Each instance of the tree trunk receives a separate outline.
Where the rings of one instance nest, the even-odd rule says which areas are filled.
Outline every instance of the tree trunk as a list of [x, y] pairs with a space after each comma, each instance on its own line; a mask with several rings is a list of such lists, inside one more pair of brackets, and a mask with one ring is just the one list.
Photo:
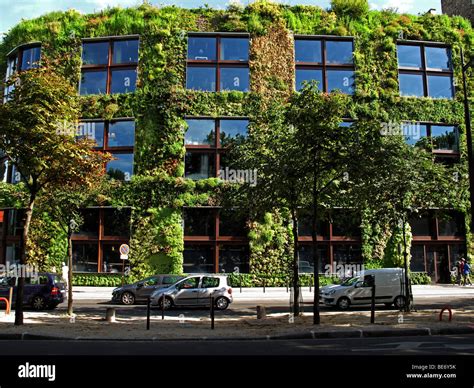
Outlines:
[[15, 310], [15, 321], [14, 323], [16, 326], [23, 325], [23, 304], [24, 290], [25, 278], [21, 275], [23, 275], [23, 269], [26, 264], [27, 258], [27, 245], [29, 232], [36, 196], [36, 192], [31, 192], [30, 195], [28, 206], [25, 213], [25, 219], [22, 237], [22, 249], [20, 259], [20, 267], [16, 297]]
[[292, 265], [293, 271], [292, 282], [294, 292], [293, 293], [293, 312], [294, 316], [299, 316], [300, 312], [300, 301], [299, 303], [300, 295], [299, 275], [298, 260], [298, 246], [299, 248], [298, 239], [298, 223], [296, 212], [296, 210], [291, 210], [291, 214], [293, 225], [292, 224], [293, 236], [293, 248], [294, 252], [293, 257], [293, 267]]
[[68, 283], [68, 315], [71, 316], [73, 315], [73, 301], [72, 284], [73, 280], [72, 267], [72, 231], [70, 226], [68, 226]]
[[317, 156], [315, 152], [314, 159], [314, 170], [312, 200], [313, 204], [312, 217], [312, 228], [311, 226], [312, 244], [313, 261], [314, 269], [314, 289], [313, 312], [313, 324], [318, 325], [320, 324], [319, 291], [319, 254], [317, 240], [317, 215], [318, 203], [317, 180], [317, 163], [316, 165]]

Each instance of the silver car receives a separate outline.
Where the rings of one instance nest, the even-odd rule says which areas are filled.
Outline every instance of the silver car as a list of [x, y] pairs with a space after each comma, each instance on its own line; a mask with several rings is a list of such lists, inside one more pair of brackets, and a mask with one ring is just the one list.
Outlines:
[[211, 297], [214, 297], [215, 307], [220, 310], [225, 310], [233, 300], [232, 293], [232, 288], [228, 285], [226, 276], [212, 275], [192, 275], [166, 288], [159, 289], [153, 292], [151, 296], [151, 305], [161, 307], [164, 302], [164, 308], [168, 309], [172, 307], [189, 306], [197, 306], [210, 307]]

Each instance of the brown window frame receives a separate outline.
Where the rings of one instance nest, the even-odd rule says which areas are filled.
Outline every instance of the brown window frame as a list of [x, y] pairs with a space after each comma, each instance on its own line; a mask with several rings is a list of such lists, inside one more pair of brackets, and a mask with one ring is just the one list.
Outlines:
[[[215, 169], [213, 177], [218, 177], [218, 173], [220, 169], [221, 163], [221, 155], [226, 153], [226, 148], [222, 147], [220, 137], [221, 125], [221, 121], [226, 120], [247, 120], [250, 124], [250, 121], [248, 117], [231, 116], [231, 117], [222, 116], [217, 118], [206, 116], [187, 116], [184, 120], [193, 120], [214, 121], [214, 134], [215, 140], [214, 145], [208, 145], [204, 144], [200, 145], [186, 145], [185, 143], [186, 152], [197, 153], [206, 153], [214, 156], [214, 163]], [[212, 178], [211, 176], [208, 178]]]
[[[187, 88], [187, 69], [194, 67], [211, 67], [215, 69], [216, 81], [215, 90], [204, 92], [220, 92], [221, 69], [226, 68], [244, 68], [249, 69], [249, 93], [250, 91], [250, 77], [249, 58], [245, 61], [222, 60], [220, 57], [221, 41], [222, 38], [245, 38], [249, 39], [249, 45], [250, 43], [250, 35], [247, 33], [189, 33], [188, 38], [196, 37], [207, 38], [216, 38], [216, 60], [199, 60], [186, 58], [186, 77], [185, 86], [187, 90], [196, 90]], [[227, 89], [223, 91], [233, 91]]]
[[[81, 77], [84, 72], [106, 72], [106, 90], [105, 95], [111, 94], [111, 90], [112, 74], [113, 70], [135, 70], [137, 73], [137, 83], [138, 81], [138, 66], [139, 62], [117, 64], [113, 63], [113, 51], [114, 43], [118, 41], [126, 41], [137, 40], [140, 46], [140, 35], [128, 35], [126, 36], [101, 37], [99, 38], [86, 38], [82, 40], [81, 50], [83, 50], [83, 45], [89, 43], [99, 43], [104, 42], [108, 43], [108, 63], [100, 65], [95, 64], [91, 65], [81, 65]], [[79, 83], [78, 91], [80, 92], [81, 81]], [[86, 94], [85, 96], [95, 94]]]
[[[414, 41], [410, 40], [397, 40], [396, 44], [397, 46], [397, 62], [398, 74], [406, 74], [421, 75], [423, 83], [423, 97], [427, 97], [435, 99], [444, 99], [454, 100], [456, 96], [456, 90], [454, 80], [454, 71], [452, 57], [452, 47], [451, 45], [439, 42]], [[449, 70], [429, 68], [427, 67], [426, 54], [426, 47], [445, 48], [449, 49], [451, 65], [451, 69]], [[450, 77], [451, 79], [453, 94], [451, 98], [439, 98], [430, 96], [429, 93], [428, 76], [439, 76]], [[414, 46], [420, 48], [422, 68], [407, 67], [398, 65], [398, 45], [403, 46]], [[400, 83], [399, 81], [399, 92], [401, 97], [411, 98], [420, 96], [401, 96]]]
[[[354, 37], [344, 37], [321, 35], [295, 35], [295, 41], [300, 40], [319, 41], [321, 44], [321, 63], [313, 62], [296, 62], [296, 48], [295, 51], [295, 76], [297, 70], [322, 70], [322, 83], [318, 86], [321, 92], [328, 93], [327, 72], [329, 70], [346, 70], [354, 72], [354, 93], [349, 95], [353, 95], [355, 92], [355, 64], [353, 59], [352, 64], [328, 64], [326, 60], [327, 56], [326, 42], [352, 42], [352, 51], [354, 55], [354, 44], [355, 42]], [[297, 90], [296, 79], [295, 77], [295, 90]]]

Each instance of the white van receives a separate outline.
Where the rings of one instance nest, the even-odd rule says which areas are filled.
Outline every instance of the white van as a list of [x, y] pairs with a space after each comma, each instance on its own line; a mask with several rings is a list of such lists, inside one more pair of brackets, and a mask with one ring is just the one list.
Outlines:
[[402, 308], [405, 304], [404, 270], [401, 268], [384, 268], [382, 269], [375, 269], [362, 271], [355, 276], [338, 285], [328, 285], [320, 289], [320, 301], [327, 305], [336, 306], [342, 309], [347, 309], [351, 305], [371, 304], [371, 292], [372, 288], [364, 283], [364, 275], [375, 275], [375, 299], [376, 303], [383, 303], [388, 307], [394, 304], [398, 308]]

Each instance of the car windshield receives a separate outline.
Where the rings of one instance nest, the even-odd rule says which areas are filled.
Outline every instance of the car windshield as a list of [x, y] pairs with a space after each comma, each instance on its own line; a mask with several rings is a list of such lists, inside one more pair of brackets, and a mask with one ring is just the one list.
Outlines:
[[341, 285], [344, 286], [351, 286], [355, 284], [356, 282], [360, 280], [360, 278], [358, 277], [353, 277], [351, 278], [350, 278], [344, 281]]

